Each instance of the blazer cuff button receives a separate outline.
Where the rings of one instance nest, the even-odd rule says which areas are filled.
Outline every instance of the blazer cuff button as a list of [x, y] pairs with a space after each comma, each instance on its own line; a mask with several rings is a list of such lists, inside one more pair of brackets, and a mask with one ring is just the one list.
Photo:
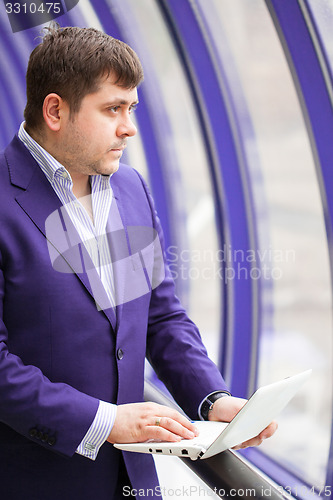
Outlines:
[[52, 437], [53, 436], [49, 437], [47, 442], [49, 446], [53, 446], [56, 442], [56, 438], [54, 436]]
[[29, 431], [29, 435], [31, 438], [35, 438], [36, 437], [38, 432], [36, 428], [31, 428]]
[[41, 439], [42, 442], [47, 442], [49, 438], [48, 434], [46, 433], [44, 433]]

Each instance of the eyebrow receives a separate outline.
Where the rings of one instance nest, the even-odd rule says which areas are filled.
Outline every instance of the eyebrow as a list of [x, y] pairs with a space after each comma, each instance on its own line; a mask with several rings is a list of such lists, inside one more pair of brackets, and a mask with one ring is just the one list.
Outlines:
[[122, 99], [118, 99], [116, 98], [112, 101], [108, 101], [110, 102], [105, 103], [105, 106], [125, 105], [134, 106], [139, 104], [139, 100], [134, 101], [130, 101]]

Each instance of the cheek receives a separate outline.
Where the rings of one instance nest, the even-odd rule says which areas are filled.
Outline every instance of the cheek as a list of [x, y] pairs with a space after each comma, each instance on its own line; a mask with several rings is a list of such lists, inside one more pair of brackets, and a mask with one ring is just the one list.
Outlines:
[[92, 152], [96, 152], [102, 148], [105, 142], [105, 134], [106, 136], [105, 128], [99, 125], [90, 124], [90, 126], [86, 127], [81, 136], [82, 150], [84, 150]]
[[103, 154], [110, 149], [116, 138], [116, 125], [107, 117], [102, 116], [97, 119], [92, 117], [88, 120], [80, 123], [80, 127], [79, 142], [81, 153], [91, 156], [97, 156]]

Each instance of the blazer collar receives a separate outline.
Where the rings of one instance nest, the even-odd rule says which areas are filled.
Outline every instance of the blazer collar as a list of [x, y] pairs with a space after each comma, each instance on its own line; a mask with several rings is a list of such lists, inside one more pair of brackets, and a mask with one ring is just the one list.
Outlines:
[[[52, 235], [46, 233], [45, 222], [49, 215], [60, 210], [62, 206], [61, 202], [57, 196], [45, 175], [40, 168], [23, 143], [22, 143], [16, 135], [13, 140], [6, 149], [4, 154], [7, 162], [11, 184], [21, 189], [17, 194], [16, 201], [49, 242], [61, 255], [65, 260], [93, 298], [95, 300], [95, 295], [92, 289], [91, 283], [98, 284], [99, 278], [96, 270], [94, 270], [90, 257], [83, 244], [81, 246], [83, 253], [85, 268], [89, 267], [89, 275], [85, 272], [80, 272], [77, 267], [76, 257], [73, 252], [64, 253], [59, 244], [56, 238], [52, 238]], [[116, 329], [116, 318], [112, 308], [106, 309], [101, 308], [109, 320], [114, 330]], [[70, 221], [66, 222], [71, 225], [70, 232], [77, 232]], [[99, 293], [103, 293], [103, 287], [99, 287]]]
[[27, 189], [35, 173], [40, 170], [40, 169], [37, 163], [31, 155], [26, 147], [16, 135], [5, 150], [5, 157], [7, 162], [9, 173], [11, 183], [16, 186], [25, 190]]

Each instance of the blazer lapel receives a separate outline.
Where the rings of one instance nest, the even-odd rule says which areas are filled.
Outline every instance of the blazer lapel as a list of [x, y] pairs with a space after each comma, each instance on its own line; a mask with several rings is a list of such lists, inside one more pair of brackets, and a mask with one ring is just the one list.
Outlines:
[[113, 272], [115, 296], [116, 307], [117, 327], [118, 328], [122, 313], [124, 300], [125, 286], [125, 277], [121, 263], [129, 254], [128, 243], [126, 237], [126, 231], [124, 223], [119, 211], [119, 202], [118, 189], [113, 187], [113, 197], [106, 230], [107, 232], [108, 242], [111, 254]]
[[16, 201], [47, 240], [51, 260], [55, 269], [61, 272], [73, 272], [78, 278], [95, 301], [98, 309], [102, 309], [115, 331], [116, 325], [116, 318], [112, 307], [108, 307], [109, 300], [95, 268], [88, 253], [68, 215], [50, 184], [38, 165], [22, 142], [16, 136], [5, 152], [12, 184], [22, 189], [16, 197]]
[[[131, 301], [142, 297], [151, 291], [151, 280], [147, 268], [152, 270], [154, 260], [152, 255], [153, 239], [153, 229], [148, 227], [146, 228], [139, 226], [129, 226], [126, 217], [126, 212], [120, 202], [118, 187], [115, 183], [112, 183], [114, 197], [111, 208], [107, 231], [112, 262], [116, 294], [117, 316], [117, 327], [118, 329], [122, 314], [124, 304]], [[150, 256], [147, 259], [146, 244]]]

